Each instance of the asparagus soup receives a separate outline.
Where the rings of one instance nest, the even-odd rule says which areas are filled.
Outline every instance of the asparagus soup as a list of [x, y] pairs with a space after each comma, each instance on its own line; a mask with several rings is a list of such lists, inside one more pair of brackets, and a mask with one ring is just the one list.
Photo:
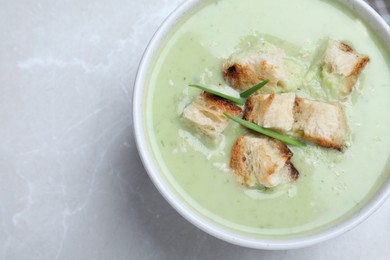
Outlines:
[[[378, 38], [355, 14], [333, 1], [289, 0], [260, 1], [254, 0], [223, 0], [219, 1], [206, 1], [180, 21], [164, 41], [149, 73], [145, 103], [145, 122], [150, 148], [162, 173], [172, 187], [186, 203], [205, 218], [228, 229], [259, 237], [278, 238], [313, 234], [336, 224], [350, 216], [372, 197], [389, 174], [390, 134], [390, 102], [390, 82], [389, 57]], [[290, 61], [299, 67], [294, 74], [298, 80], [296, 93], [299, 97], [332, 102], [336, 101], [326, 91], [322, 91], [323, 84], [320, 71], [315, 66], [318, 54], [327, 39], [335, 39], [347, 42], [360, 52], [370, 57], [370, 61], [362, 73], [350, 97], [342, 102], [350, 129], [348, 144], [343, 152], [310, 144], [303, 147], [288, 146], [294, 154], [291, 160], [300, 175], [295, 182], [273, 188], [248, 188], [237, 183], [229, 165], [231, 149], [238, 137], [248, 131], [234, 122], [217, 138], [211, 138], [194, 129], [183, 119], [182, 112], [196, 97], [201, 91], [188, 86], [194, 83], [219, 88], [228, 93], [232, 91], [227, 85], [222, 74], [222, 62], [238, 49], [258, 41], [265, 41], [284, 49]]]

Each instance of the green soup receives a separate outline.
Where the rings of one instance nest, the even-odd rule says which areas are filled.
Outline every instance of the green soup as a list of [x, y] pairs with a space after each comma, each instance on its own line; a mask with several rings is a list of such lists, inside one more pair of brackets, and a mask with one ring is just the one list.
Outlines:
[[[269, 1], [247, 0], [207, 1], [179, 22], [163, 43], [150, 72], [145, 100], [145, 122], [153, 154], [164, 176], [173, 188], [188, 205], [206, 218], [226, 228], [254, 236], [275, 238], [311, 234], [336, 224], [355, 212], [372, 197], [389, 175], [390, 129], [390, 77], [388, 57], [376, 37], [359, 18], [341, 6], [330, 1], [296, 0], [277, 0]], [[279, 44], [299, 55], [306, 52], [312, 54], [321, 40], [328, 37], [350, 42], [357, 51], [369, 55], [371, 60], [363, 72], [350, 101], [345, 103], [351, 134], [350, 147], [343, 153], [310, 145], [303, 148], [290, 147], [294, 151], [293, 163], [300, 173], [300, 178], [293, 184], [266, 191], [248, 189], [237, 184], [228, 166], [231, 147], [239, 135], [246, 131], [234, 123], [224, 132], [223, 137], [216, 141], [210, 140], [188, 127], [180, 115], [184, 107], [193, 101], [199, 91], [188, 87], [189, 83], [224, 84], [221, 73], [222, 60], [228, 57], [244, 40], [256, 35], [267, 35], [271, 40], [284, 39]], [[301, 89], [298, 95], [316, 99], [321, 97], [309, 91], [311, 86], [316, 87], [319, 82], [314, 79]], [[302, 63], [308, 70], [310, 62], [309, 58]]]

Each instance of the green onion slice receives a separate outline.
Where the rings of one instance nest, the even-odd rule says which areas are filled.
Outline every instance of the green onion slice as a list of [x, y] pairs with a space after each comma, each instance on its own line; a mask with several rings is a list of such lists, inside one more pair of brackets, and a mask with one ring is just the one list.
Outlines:
[[262, 82], [247, 90], [241, 93], [240, 96], [242, 98], [246, 98], [248, 97], [266, 85], [269, 81], [270, 80], [266, 80]]
[[211, 89], [202, 86], [191, 84], [188, 86], [192, 87], [197, 88], [204, 91], [208, 92], [215, 95], [233, 102], [239, 105], [244, 105], [245, 103], [245, 101], [240, 98], [233, 97]]
[[280, 134], [268, 129], [266, 129], [253, 123], [247, 121], [237, 117], [232, 116], [226, 113], [224, 113], [225, 116], [234, 121], [248, 128], [257, 132], [268, 136], [279, 140], [285, 143], [296, 146], [305, 146], [305, 144], [297, 140], [284, 135]]

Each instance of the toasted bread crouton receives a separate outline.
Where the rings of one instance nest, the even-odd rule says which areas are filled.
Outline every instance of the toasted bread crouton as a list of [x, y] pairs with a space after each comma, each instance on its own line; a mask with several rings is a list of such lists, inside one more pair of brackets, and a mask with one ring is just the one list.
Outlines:
[[277, 132], [290, 135], [306, 141], [312, 142], [324, 147], [336, 149], [342, 151], [348, 137], [349, 129], [344, 111], [341, 105], [299, 98], [295, 98], [295, 94], [291, 93], [284, 94], [262, 94], [248, 98], [244, 113], [244, 119], [261, 126], [265, 128], [269, 128]]
[[246, 105], [244, 113], [244, 119], [251, 122], [270, 129], [280, 132], [285, 133], [291, 131], [293, 126], [294, 120], [294, 116], [293, 112], [295, 100], [295, 93], [286, 93], [284, 94], [263, 94], [252, 96], [247, 99]]
[[349, 131], [349, 129], [344, 111], [340, 105], [304, 99], [300, 98], [296, 98], [294, 110], [294, 115], [295, 121], [293, 129], [293, 135], [297, 137], [317, 144], [324, 147], [337, 149], [338, 150], [343, 150]]
[[284, 61], [285, 56], [286, 56], [284, 51], [269, 43], [264, 41], [263, 41], [258, 44], [239, 51], [231, 55], [223, 64], [223, 76], [226, 82], [233, 87], [241, 91], [246, 90], [263, 81], [268, 79], [270, 81], [264, 89], [270, 88], [276, 90], [291, 91], [296, 89], [290, 81], [290, 73], [289, 68]]
[[292, 153], [285, 144], [278, 140], [269, 138], [265, 136], [258, 136], [247, 134], [239, 137], [233, 147], [231, 155], [230, 166], [234, 173], [238, 182], [243, 185], [250, 187], [255, 187], [261, 185], [268, 187], [273, 187], [296, 180], [298, 178], [299, 174], [291, 162]]
[[238, 106], [224, 99], [212, 94], [204, 92], [199, 95], [195, 101], [184, 109], [183, 113], [183, 117], [190, 121], [194, 125], [200, 130], [207, 135], [214, 138], [223, 132], [228, 125], [230, 120], [223, 114], [226, 113], [235, 116], [241, 113], [242, 109]]
[[339, 99], [343, 99], [352, 92], [353, 88], [355, 85], [361, 72], [370, 60], [370, 57], [357, 53], [352, 47], [345, 43], [334, 40], [329, 40], [325, 51], [322, 69], [322, 73], [324, 81], [329, 89], [337, 95]]

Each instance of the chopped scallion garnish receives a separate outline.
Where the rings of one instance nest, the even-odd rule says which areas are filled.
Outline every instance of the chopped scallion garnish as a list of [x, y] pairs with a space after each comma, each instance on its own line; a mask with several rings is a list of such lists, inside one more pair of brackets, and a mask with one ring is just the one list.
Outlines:
[[212, 89], [207, 88], [202, 86], [192, 84], [188, 85], [191, 87], [197, 88], [199, 89], [215, 95], [221, 97], [225, 99], [233, 102], [239, 105], [244, 105], [245, 103], [245, 101], [243, 99], [230, 96], [214, 90]]
[[269, 81], [270, 80], [266, 80], [262, 82], [247, 90], [241, 93], [240, 96], [242, 98], [246, 98], [248, 97], [266, 85]]
[[305, 146], [305, 144], [297, 140], [284, 135], [278, 133], [268, 129], [266, 129], [253, 123], [247, 121], [237, 117], [232, 116], [226, 113], [224, 113], [225, 116], [234, 121], [248, 128], [257, 132], [268, 136], [279, 140], [285, 143], [296, 146]]

